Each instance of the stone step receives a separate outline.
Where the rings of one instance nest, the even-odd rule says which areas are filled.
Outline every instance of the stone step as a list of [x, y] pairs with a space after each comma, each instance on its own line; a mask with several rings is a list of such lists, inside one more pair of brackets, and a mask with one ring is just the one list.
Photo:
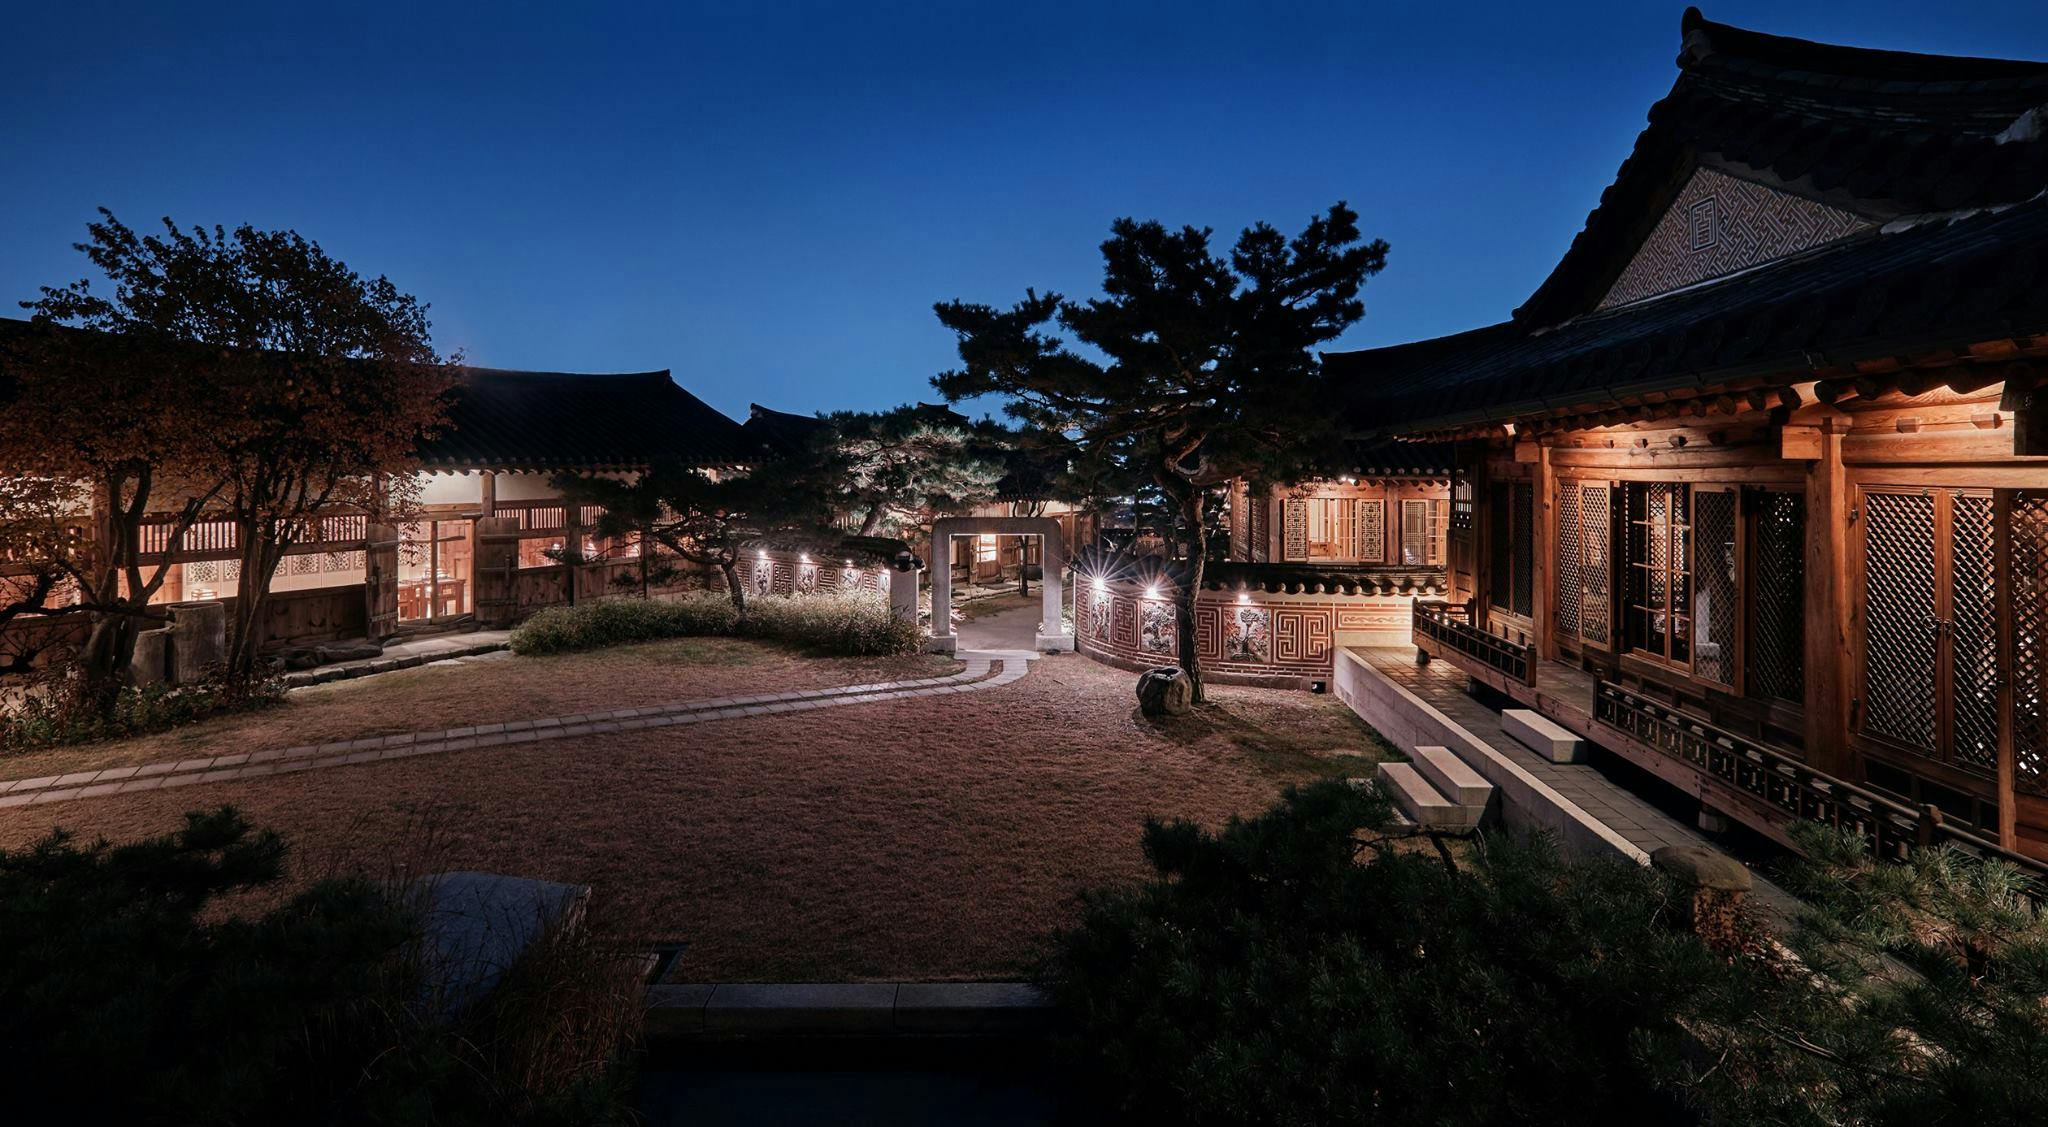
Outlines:
[[1537, 712], [1524, 709], [1508, 709], [1501, 713], [1501, 728], [1504, 733], [1554, 763], [1580, 763], [1585, 757], [1585, 741]]
[[1438, 792], [1411, 763], [1385, 762], [1378, 766], [1377, 777], [1398, 808], [1425, 831], [1450, 832], [1468, 831], [1477, 827], [1483, 807], [1462, 806]]
[[1420, 746], [1415, 749], [1413, 764], [1435, 790], [1458, 805], [1486, 807], [1492, 795], [1494, 787], [1448, 748], [1440, 746]]

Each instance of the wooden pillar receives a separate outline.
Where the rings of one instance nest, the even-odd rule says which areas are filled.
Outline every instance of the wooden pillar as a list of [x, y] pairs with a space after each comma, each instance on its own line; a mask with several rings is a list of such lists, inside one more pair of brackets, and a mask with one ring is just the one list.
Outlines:
[[1532, 538], [1532, 626], [1538, 659], [1556, 659], [1557, 649], [1553, 628], [1555, 545], [1555, 482], [1551, 462], [1552, 449], [1547, 444], [1536, 447], [1532, 478], [1534, 527]]
[[1848, 740], [1850, 667], [1849, 634], [1852, 626], [1849, 593], [1851, 495], [1841, 454], [1846, 421], [1825, 420], [1815, 433], [1814, 457], [1808, 462], [1806, 476], [1807, 524], [1805, 554], [1805, 749], [1808, 762], [1818, 769], [1854, 780]]
[[495, 505], [495, 473], [487, 470], [481, 473], [480, 488], [480, 514], [482, 518], [492, 518], [496, 516]]

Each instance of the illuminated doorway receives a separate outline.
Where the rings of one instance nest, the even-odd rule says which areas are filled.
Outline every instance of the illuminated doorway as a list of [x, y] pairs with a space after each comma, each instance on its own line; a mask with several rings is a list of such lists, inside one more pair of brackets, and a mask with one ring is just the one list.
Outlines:
[[400, 623], [427, 623], [456, 619], [472, 612], [473, 520], [462, 519], [412, 522], [401, 526], [398, 587], [399, 617]]

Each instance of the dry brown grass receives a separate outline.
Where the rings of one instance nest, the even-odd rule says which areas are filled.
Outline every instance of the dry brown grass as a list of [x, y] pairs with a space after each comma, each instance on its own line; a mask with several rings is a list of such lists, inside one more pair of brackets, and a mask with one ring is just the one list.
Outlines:
[[[0, 845], [21, 845], [56, 823], [121, 839], [164, 830], [187, 808], [231, 801], [296, 844], [300, 864], [402, 838], [430, 810], [445, 865], [588, 883], [647, 922], [648, 937], [687, 941], [673, 977], [688, 980], [868, 980], [1008, 977], [1025, 970], [1046, 930], [1072, 919], [1074, 893], [1085, 887], [1143, 879], [1138, 833], [1146, 815], [1189, 817], [1211, 826], [1267, 807], [1285, 784], [1329, 774], [1369, 773], [1378, 738], [1334, 700], [1272, 690], [1214, 687], [1212, 707], [1162, 726], [1135, 715], [1132, 676], [1071, 655], [1044, 660], [1021, 682], [985, 691], [401, 760], [279, 777], [0, 811]], [[583, 709], [612, 700], [613, 680], [596, 676]], [[725, 671], [752, 683], [760, 665]]]
[[600, 708], [636, 707], [691, 699], [943, 675], [959, 667], [950, 661], [927, 655], [881, 658], [820, 658], [754, 641], [719, 638], [686, 638], [573, 654], [527, 657], [500, 654], [481, 660], [422, 667], [294, 690], [281, 707], [212, 720], [142, 737], [0, 757], [0, 779], [28, 778], [85, 770], [503, 721], [566, 715]]

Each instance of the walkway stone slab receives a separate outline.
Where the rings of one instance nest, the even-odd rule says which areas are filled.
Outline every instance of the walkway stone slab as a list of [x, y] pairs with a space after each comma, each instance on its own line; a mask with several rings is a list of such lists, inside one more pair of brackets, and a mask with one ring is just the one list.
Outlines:
[[869, 1033], [890, 1032], [894, 1027], [897, 984], [722, 984], [716, 987], [703, 1009], [703, 1027], [708, 1032], [794, 1032]]
[[1525, 709], [1507, 709], [1501, 712], [1500, 727], [1506, 735], [1554, 763], [1575, 763], [1585, 759], [1585, 743], [1580, 737], [1533, 710]]

